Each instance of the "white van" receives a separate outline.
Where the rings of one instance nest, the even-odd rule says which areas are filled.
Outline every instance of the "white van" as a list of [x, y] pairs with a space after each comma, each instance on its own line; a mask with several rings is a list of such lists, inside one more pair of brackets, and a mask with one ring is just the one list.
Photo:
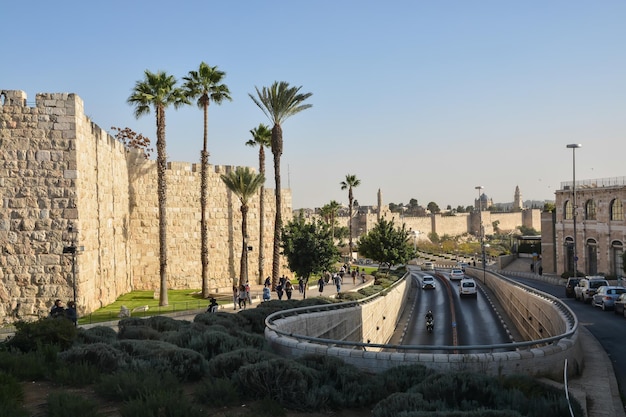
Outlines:
[[477, 297], [477, 287], [475, 282], [474, 279], [470, 278], [463, 278], [459, 284], [459, 293], [461, 297], [462, 297], [466, 296]]
[[421, 270], [431, 270], [431, 271], [435, 269], [434, 266], [433, 262], [424, 262], [421, 267]]

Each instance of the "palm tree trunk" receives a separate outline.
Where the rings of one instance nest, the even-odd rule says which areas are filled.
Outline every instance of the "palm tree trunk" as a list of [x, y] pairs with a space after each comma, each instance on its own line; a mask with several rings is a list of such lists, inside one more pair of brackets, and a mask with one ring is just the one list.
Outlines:
[[275, 124], [272, 130], [272, 151], [274, 158], [275, 186], [275, 211], [276, 209], [275, 217], [273, 247], [272, 270], [272, 291], [276, 288], [279, 279], [280, 257], [280, 242], [282, 226], [282, 212], [281, 189], [280, 164], [280, 160], [282, 153], [282, 129], [279, 124]]
[[159, 255], [160, 271], [160, 289], [159, 306], [168, 306], [167, 279], [167, 252], [166, 213], [167, 196], [166, 173], [166, 161], [165, 128], [165, 111], [161, 106], [156, 109], [157, 115], [157, 186], [159, 213], [159, 242], [160, 250]]
[[240, 210], [242, 214], [242, 250], [240, 268], [240, 280], [239, 284], [243, 285], [248, 282], [248, 249], [247, 226], [247, 221], [248, 205], [242, 205]]
[[209, 295], [208, 276], [208, 232], [206, 215], [207, 205], [207, 190], [208, 159], [207, 143], [208, 129], [208, 104], [205, 103], [203, 108], [204, 114], [204, 124], [203, 145], [203, 149], [201, 153], [201, 191], [200, 195], [201, 207], [201, 259], [202, 297], [206, 299]]
[[[259, 235], [258, 260], [259, 264], [258, 268], [259, 274], [259, 280], [258, 284], [262, 284], [264, 279], [264, 218], [265, 207], [264, 206], [264, 187], [263, 184], [260, 188], [260, 196], [259, 219]], [[265, 153], [263, 144], [260, 144], [259, 157], [259, 163], [260, 165], [259, 170], [260, 174], [265, 175]]]

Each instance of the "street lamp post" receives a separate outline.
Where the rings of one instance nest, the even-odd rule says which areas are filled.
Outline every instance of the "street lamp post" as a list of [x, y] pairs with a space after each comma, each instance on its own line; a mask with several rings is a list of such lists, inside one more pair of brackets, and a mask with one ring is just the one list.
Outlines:
[[64, 254], [71, 254], [72, 258], [72, 270], [73, 292], [73, 301], [76, 305], [76, 297], [77, 293], [76, 284], [76, 264], [77, 244], [78, 231], [71, 223], [67, 230], [69, 243], [69, 246], [64, 246], [63, 251]]
[[483, 272], [483, 284], [487, 285], [486, 284], [485, 257], [484, 230], [482, 220], [482, 206], [481, 191], [485, 188], [482, 186], [477, 186], [474, 188], [478, 190], [479, 217], [480, 229], [479, 235], [480, 237], [481, 253]]
[[577, 251], [577, 204], [576, 196], [575, 161], [575, 150], [583, 146], [580, 144], [567, 144], [566, 148], [572, 149], [573, 161], [573, 179], [572, 183], [573, 205], [573, 238], [574, 250], [573, 255], [574, 259], [574, 277], [577, 277], [577, 264], [578, 260]]

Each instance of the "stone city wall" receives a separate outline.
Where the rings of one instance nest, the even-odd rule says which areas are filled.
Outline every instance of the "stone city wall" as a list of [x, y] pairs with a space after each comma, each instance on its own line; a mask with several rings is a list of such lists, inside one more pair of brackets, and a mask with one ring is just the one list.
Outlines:
[[[158, 215], [155, 162], [147, 160], [136, 151], [127, 152], [122, 145], [86, 117], [82, 100], [76, 94], [37, 94], [34, 107], [28, 107], [24, 91], [1, 90], [0, 95], [0, 193], [2, 204], [0, 212], [0, 323], [9, 323], [19, 319], [29, 320], [46, 315], [54, 299], [71, 300], [75, 287], [80, 314], [85, 314], [113, 301], [120, 295], [134, 289], [157, 290], [159, 283]], [[187, 163], [170, 163], [167, 171], [168, 191], [168, 288], [201, 288], [200, 241], [199, 166]], [[228, 166], [211, 166], [209, 170], [208, 211], [209, 235], [209, 274], [211, 292], [229, 292], [238, 271], [242, 243], [240, 201], [221, 183], [220, 174], [235, 168]], [[257, 197], [250, 204], [249, 219], [249, 277], [258, 281], [259, 201]], [[265, 190], [266, 211], [264, 246], [265, 250], [264, 275], [271, 274], [274, 209], [274, 190]], [[73, 271], [72, 256], [62, 252], [70, 243], [69, 224], [78, 229], [76, 263]], [[283, 220], [291, 219], [291, 193], [283, 190]], [[287, 272], [281, 259], [281, 273]]]

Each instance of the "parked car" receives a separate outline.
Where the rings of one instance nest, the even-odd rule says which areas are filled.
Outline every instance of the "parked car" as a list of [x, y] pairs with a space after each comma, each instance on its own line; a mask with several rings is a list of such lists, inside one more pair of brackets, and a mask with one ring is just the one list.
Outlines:
[[434, 277], [430, 275], [424, 275], [422, 278], [422, 289], [435, 289], [436, 287], [436, 283]]
[[620, 314], [626, 317], [626, 307], [625, 309], [626, 301], [626, 293], [624, 293], [620, 295], [619, 296], [614, 303], [614, 309], [613, 309], [615, 314]]
[[565, 295], [567, 298], [571, 298], [575, 297], [575, 288], [578, 284], [581, 278], [579, 277], [569, 277], [565, 285]]
[[466, 296], [477, 297], [477, 287], [475, 282], [474, 279], [470, 278], [466, 278], [462, 279], [459, 285], [459, 293], [461, 297], [462, 297]]
[[463, 270], [459, 269], [452, 269], [449, 276], [450, 278], [450, 280], [462, 280], [464, 277], [465, 276]]
[[435, 270], [433, 262], [424, 262], [421, 267], [421, 270]]
[[609, 284], [607, 280], [603, 277], [587, 276], [586, 278], [581, 278], [578, 284], [575, 288], [575, 299], [579, 301], [583, 301], [585, 303], [589, 303], [592, 299], [598, 288], [602, 286], [608, 286]]
[[594, 306], [601, 307], [603, 311], [609, 310], [614, 308], [615, 302], [620, 295], [626, 293], [626, 288], [619, 286], [600, 286], [597, 290], [592, 299], [591, 304]]

